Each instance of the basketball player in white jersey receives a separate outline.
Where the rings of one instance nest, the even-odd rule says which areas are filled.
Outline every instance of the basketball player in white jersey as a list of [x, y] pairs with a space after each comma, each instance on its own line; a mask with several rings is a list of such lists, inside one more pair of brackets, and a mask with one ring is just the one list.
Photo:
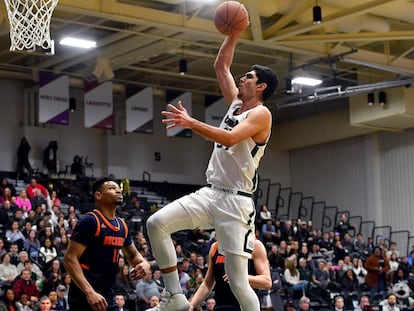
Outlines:
[[243, 311], [260, 311], [258, 297], [249, 285], [247, 264], [254, 245], [254, 230], [255, 208], [252, 199], [252, 194], [256, 189], [258, 166], [271, 133], [272, 119], [270, 111], [263, 104], [276, 90], [278, 83], [277, 77], [269, 68], [254, 64], [251, 70], [242, 76], [236, 84], [230, 70], [235, 49], [240, 33], [225, 37], [217, 56], [214, 66], [221, 91], [229, 107], [220, 127], [214, 127], [191, 117], [179, 101], [178, 106], [168, 105], [169, 111], [161, 112], [167, 118], [163, 120], [168, 129], [176, 127], [188, 128], [199, 135], [215, 143], [213, 151], [206, 171], [207, 185], [196, 192], [185, 196], [169, 204], [151, 216], [147, 222], [147, 227], [152, 249], [163, 275], [166, 291], [159, 306], [148, 310], [157, 311], [188, 311], [189, 304], [181, 290], [176, 269], [177, 261], [175, 251], [170, 234], [177, 231], [196, 228], [215, 228], [221, 254], [226, 256], [225, 270], [228, 277], [230, 286]]

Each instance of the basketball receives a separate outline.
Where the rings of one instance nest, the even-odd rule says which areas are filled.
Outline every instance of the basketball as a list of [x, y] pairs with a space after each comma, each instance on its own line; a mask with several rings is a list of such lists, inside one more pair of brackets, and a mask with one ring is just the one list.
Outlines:
[[225, 35], [232, 35], [240, 32], [247, 28], [249, 24], [249, 18], [248, 13], [244, 5], [237, 1], [226, 1], [217, 6], [214, 15], [214, 20], [215, 26], [219, 32]]

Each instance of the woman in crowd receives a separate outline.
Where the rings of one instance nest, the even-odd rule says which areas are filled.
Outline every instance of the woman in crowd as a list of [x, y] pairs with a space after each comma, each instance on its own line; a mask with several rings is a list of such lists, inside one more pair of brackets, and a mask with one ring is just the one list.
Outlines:
[[40, 249], [40, 251], [39, 253], [43, 260], [46, 267], [48, 267], [52, 261], [56, 258], [58, 254], [55, 246], [54, 246], [52, 241], [51, 238], [45, 238], [45, 239]]
[[286, 260], [285, 265], [284, 278], [286, 283], [290, 288], [293, 292], [300, 291], [304, 294], [306, 289], [307, 281], [303, 280], [300, 280], [300, 274], [297, 268], [297, 257], [295, 256], [291, 256]]
[[32, 208], [31, 202], [27, 195], [27, 194], [26, 190], [21, 190], [19, 194], [16, 199], [16, 205], [21, 209], [23, 209], [23, 206], [25, 206], [27, 212], [31, 210]]
[[28, 236], [24, 241], [24, 249], [28, 251], [30, 258], [37, 258], [41, 246], [40, 243], [39, 239], [37, 237], [37, 232], [34, 230], [30, 230]]
[[19, 246], [19, 250], [21, 250], [23, 247], [24, 242], [25, 238], [22, 232], [19, 227], [19, 223], [17, 220], [13, 220], [11, 224], [9, 229], [7, 230], [5, 235], [6, 239], [9, 244], [14, 243], [15, 243]]

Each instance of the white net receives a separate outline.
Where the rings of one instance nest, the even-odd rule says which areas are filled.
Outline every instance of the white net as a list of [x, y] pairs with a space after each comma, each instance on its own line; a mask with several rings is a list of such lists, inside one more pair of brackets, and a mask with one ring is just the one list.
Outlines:
[[36, 48], [36, 46], [46, 49], [51, 49], [53, 43], [50, 37], [50, 23], [53, 11], [58, 3], [58, 0], [4, 0], [8, 13], [8, 17], [10, 25], [10, 35], [11, 43], [10, 50], [32, 50]]

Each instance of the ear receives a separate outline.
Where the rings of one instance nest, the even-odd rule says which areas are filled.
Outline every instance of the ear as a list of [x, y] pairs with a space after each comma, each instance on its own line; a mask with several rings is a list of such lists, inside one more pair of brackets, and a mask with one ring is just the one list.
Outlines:
[[258, 83], [257, 86], [257, 90], [261, 91], [263, 92], [267, 86], [267, 83]]
[[94, 195], [95, 199], [96, 201], [97, 199], [97, 201], [101, 199], [102, 195], [101, 192], [97, 191], [96, 191]]

